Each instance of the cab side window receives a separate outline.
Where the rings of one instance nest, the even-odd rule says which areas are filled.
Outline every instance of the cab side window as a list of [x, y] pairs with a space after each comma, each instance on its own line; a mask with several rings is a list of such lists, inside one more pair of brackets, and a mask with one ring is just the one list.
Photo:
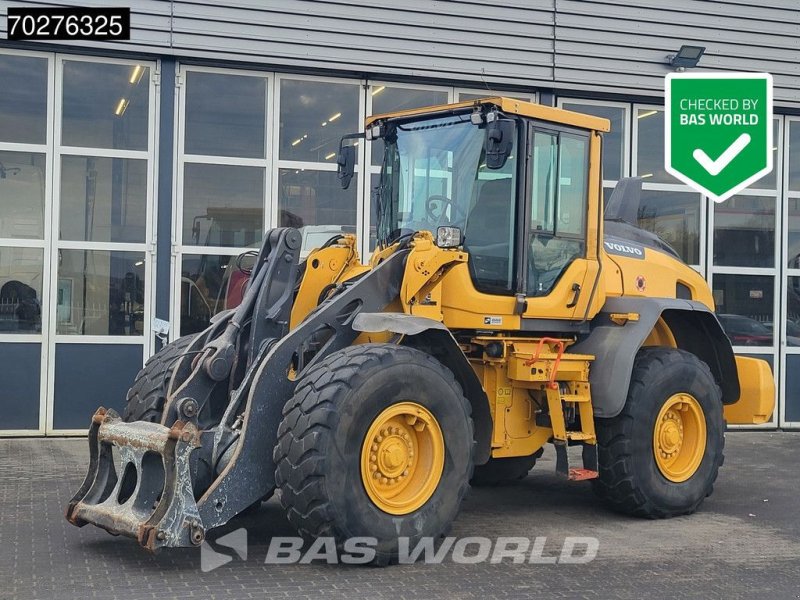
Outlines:
[[531, 147], [530, 171], [531, 209], [530, 218], [527, 296], [543, 296], [549, 294], [561, 275], [573, 260], [584, 255], [587, 205], [588, 141], [586, 137], [560, 132], [548, 132], [534, 131]]

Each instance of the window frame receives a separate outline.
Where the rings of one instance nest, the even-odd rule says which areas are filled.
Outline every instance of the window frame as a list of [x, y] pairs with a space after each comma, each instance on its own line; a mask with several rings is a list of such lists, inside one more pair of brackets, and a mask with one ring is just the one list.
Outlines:
[[[573, 258], [562, 270], [562, 274], [575, 259], [587, 258], [587, 239], [589, 212], [588, 198], [590, 186], [588, 167], [585, 173], [585, 191], [583, 229], [582, 234], [559, 234], [557, 225], [560, 194], [561, 148], [561, 133], [587, 139], [586, 154], [588, 160], [590, 150], [591, 134], [587, 130], [526, 118], [527, 126], [523, 128], [525, 137], [524, 144], [525, 156], [519, 167], [525, 169], [519, 180], [524, 187], [520, 192], [517, 209], [524, 218], [518, 219], [517, 242], [517, 272], [516, 293], [531, 297], [528, 292], [528, 265], [532, 257], [529, 239], [531, 235], [532, 185], [533, 140], [537, 132], [557, 136], [558, 142], [557, 180], [555, 204], [553, 208], [554, 226], [552, 238], [561, 237], [565, 239], [583, 242], [582, 254]], [[553, 287], [547, 294], [538, 297], [547, 297], [552, 291]], [[554, 288], [558, 283], [560, 276], [554, 283]]]
[[[563, 109], [565, 104], [583, 104], [589, 106], [596, 106], [608, 108], [623, 109], [625, 129], [622, 133], [622, 178], [631, 177], [631, 164], [633, 155], [631, 146], [633, 109], [631, 103], [627, 102], [600, 100], [565, 96], [557, 99], [556, 107]], [[602, 188], [614, 188], [619, 180], [607, 177], [608, 174], [603, 171], [602, 176]], [[605, 143], [605, 136], [603, 135], [603, 143]]]

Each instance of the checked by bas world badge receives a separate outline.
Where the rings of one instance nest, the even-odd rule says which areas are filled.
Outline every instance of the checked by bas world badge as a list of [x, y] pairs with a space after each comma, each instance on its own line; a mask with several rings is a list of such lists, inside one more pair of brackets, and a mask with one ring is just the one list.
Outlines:
[[722, 202], [772, 171], [772, 77], [765, 73], [676, 73], [666, 76], [665, 150], [665, 167], [669, 173], [706, 195], [716, 202]]

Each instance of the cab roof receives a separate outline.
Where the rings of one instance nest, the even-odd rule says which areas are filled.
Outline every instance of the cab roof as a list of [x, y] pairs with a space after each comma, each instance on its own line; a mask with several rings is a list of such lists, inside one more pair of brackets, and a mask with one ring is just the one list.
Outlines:
[[497, 106], [499, 110], [508, 114], [514, 114], [601, 132], [610, 132], [610, 121], [607, 119], [511, 98], [496, 96], [449, 104], [442, 104], [368, 116], [365, 122], [366, 127], [378, 120], [412, 117], [449, 111], [481, 105], [492, 105]]

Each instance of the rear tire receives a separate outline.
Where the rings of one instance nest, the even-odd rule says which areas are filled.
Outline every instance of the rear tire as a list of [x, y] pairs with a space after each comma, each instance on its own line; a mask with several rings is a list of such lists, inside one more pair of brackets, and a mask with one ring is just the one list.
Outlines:
[[510, 484], [525, 478], [541, 456], [544, 450], [540, 450], [530, 456], [503, 458], [490, 458], [484, 465], [476, 465], [470, 484], [476, 487], [486, 487]]
[[593, 480], [593, 490], [614, 509], [620, 512], [646, 518], [664, 518], [693, 513], [711, 492], [724, 458], [724, 423], [720, 390], [707, 365], [692, 354], [682, 350], [658, 347], [641, 349], [636, 357], [627, 399], [622, 412], [612, 419], [596, 419], [600, 478]]
[[[418, 350], [387, 344], [368, 344], [349, 347], [331, 355], [304, 376], [284, 408], [275, 451], [276, 481], [289, 522], [307, 538], [333, 537], [339, 547], [349, 538], [361, 536], [376, 539], [374, 564], [385, 565], [398, 559], [400, 537], [409, 538], [409, 548], [413, 550], [422, 537], [441, 538], [455, 519], [472, 473], [474, 442], [470, 405], [451, 372], [434, 358]], [[408, 444], [413, 451], [400, 450], [404, 439], [424, 440], [425, 431], [433, 431], [441, 442], [436, 453], [422, 443]], [[393, 421], [382, 421], [383, 416], [410, 405], [424, 418], [403, 413]], [[376, 486], [392, 486], [382, 498]], [[435, 478], [415, 491], [417, 483], [431, 477]], [[439, 462], [424, 462], [437, 454]], [[394, 447], [383, 447], [393, 439], [397, 442]], [[402, 504], [410, 489], [411, 501]]]
[[127, 393], [126, 404], [123, 414], [123, 420], [127, 422], [137, 421], [160, 422], [162, 415], [167, 392], [175, 369], [179, 362], [179, 357], [187, 350], [196, 335], [189, 335], [180, 338], [165, 346], [148, 360], [135, 378], [132, 386]]

